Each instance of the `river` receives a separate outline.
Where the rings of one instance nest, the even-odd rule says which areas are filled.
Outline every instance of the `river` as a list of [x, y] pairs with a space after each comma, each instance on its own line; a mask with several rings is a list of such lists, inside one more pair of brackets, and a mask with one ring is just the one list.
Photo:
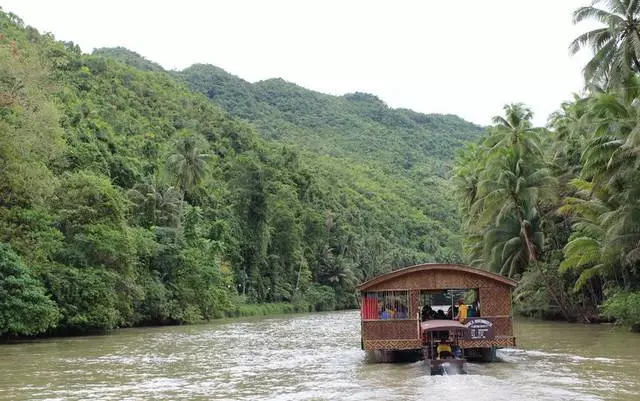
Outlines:
[[428, 377], [422, 363], [398, 364], [370, 364], [360, 346], [358, 311], [340, 312], [216, 321], [207, 325], [130, 329], [120, 330], [108, 335], [49, 339], [40, 341], [0, 346], [0, 400], [327, 400], [529, 400], [640, 400], [640, 336], [609, 325], [590, 326], [518, 320], [515, 325], [519, 348], [498, 351], [503, 362], [488, 364], [470, 364], [468, 375]]

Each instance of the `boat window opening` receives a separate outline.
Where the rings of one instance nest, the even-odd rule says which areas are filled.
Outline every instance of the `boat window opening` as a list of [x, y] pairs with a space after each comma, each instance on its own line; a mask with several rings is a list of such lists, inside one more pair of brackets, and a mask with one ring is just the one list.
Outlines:
[[475, 317], [481, 316], [480, 311], [479, 289], [475, 288], [470, 288], [466, 289], [425, 290], [420, 293], [421, 320], [442, 320], [446, 319], [451, 320], [459, 319], [460, 310], [459, 305], [464, 303], [463, 314], [462, 318]]
[[363, 294], [361, 314], [363, 319], [368, 320], [409, 319], [408, 306], [408, 291], [380, 291], [378, 292], [368, 292]]

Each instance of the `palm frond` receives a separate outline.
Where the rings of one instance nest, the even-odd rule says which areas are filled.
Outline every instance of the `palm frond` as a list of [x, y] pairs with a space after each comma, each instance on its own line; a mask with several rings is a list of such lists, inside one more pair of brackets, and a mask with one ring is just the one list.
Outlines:
[[578, 269], [598, 263], [601, 255], [600, 250], [601, 245], [596, 239], [587, 237], [580, 237], [572, 239], [565, 247], [564, 251], [565, 259], [561, 262], [559, 269], [561, 273], [571, 269]]
[[586, 32], [580, 35], [575, 39], [572, 42], [569, 46], [569, 51], [570, 55], [574, 55], [584, 48], [588, 46], [596, 53], [599, 52], [606, 43], [611, 43], [615, 44], [615, 38], [610, 29], [605, 27]]
[[576, 281], [574, 287], [574, 291], [578, 291], [582, 289], [592, 278], [596, 277], [600, 274], [604, 267], [601, 263], [597, 265], [586, 269], [582, 271], [580, 275]]
[[600, 22], [606, 25], [610, 26], [614, 26], [624, 23], [624, 19], [618, 15], [602, 9], [592, 6], [584, 6], [577, 9], [573, 12], [573, 21], [575, 25], [587, 19], [592, 19]]

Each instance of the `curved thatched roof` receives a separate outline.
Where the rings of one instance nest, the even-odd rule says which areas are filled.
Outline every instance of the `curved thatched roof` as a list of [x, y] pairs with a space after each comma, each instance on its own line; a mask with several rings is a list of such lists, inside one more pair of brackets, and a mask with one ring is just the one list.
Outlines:
[[426, 264], [416, 265], [396, 270], [376, 277], [360, 284], [357, 288], [359, 291], [363, 291], [370, 287], [400, 276], [420, 272], [434, 270], [443, 270], [463, 273], [468, 274], [476, 275], [491, 279], [512, 287], [517, 287], [517, 282], [492, 272], [475, 268], [469, 266], [457, 264], [428, 263]]

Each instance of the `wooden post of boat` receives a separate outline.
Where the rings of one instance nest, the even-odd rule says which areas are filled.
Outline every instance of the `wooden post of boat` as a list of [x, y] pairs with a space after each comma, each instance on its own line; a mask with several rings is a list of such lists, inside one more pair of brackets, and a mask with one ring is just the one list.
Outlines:
[[[493, 360], [497, 348], [516, 346], [516, 339], [513, 334], [511, 291], [518, 283], [497, 274], [463, 265], [431, 263], [412, 266], [378, 276], [361, 284], [357, 288], [361, 295], [361, 345], [362, 349], [373, 353], [377, 361], [386, 362], [416, 358], [423, 354], [423, 334], [420, 328], [421, 318], [420, 291], [441, 291], [451, 289], [476, 289], [479, 294], [481, 315], [464, 319], [461, 323], [469, 328], [466, 336], [458, 342], [466, 359], [489, 361]], [[390, 293], [403, 295], [407, 302], [408, 313], [401, 318], [381, 318], [378, 310], [372, 312], [373, 300], [377, 298], [379, 293]]]

